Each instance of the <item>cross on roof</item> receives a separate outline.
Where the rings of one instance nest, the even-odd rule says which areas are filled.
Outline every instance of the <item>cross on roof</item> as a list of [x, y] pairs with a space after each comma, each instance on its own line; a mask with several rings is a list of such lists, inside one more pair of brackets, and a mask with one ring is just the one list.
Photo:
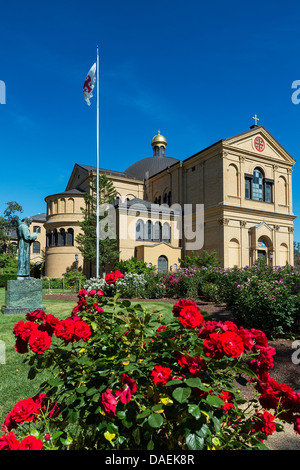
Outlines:
[[259, 119], [255, 113], [255, 116], [251, 118], [254, 119], [255, 123], [256, 126], [257, 124], [257, 122]]

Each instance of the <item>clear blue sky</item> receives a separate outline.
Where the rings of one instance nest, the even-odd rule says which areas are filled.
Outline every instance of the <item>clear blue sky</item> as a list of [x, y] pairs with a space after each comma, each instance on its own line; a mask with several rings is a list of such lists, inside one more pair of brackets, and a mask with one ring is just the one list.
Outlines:
[[[168, 141], [167, 156], [184, 159], [219, 140], [247, 130], [253, 123], [252, 117], [256, 112], [262, 124], [296, 160], [300, 162], [300, 106], [292, 103], [292, 82], [300, 79], [300, 1], [252, 1], [247, 3], [239, 1], [167, 0], [122, 1], [82, 0], [16, 0], [1, 3], [0, 50], [0, 79], [6, 83], [6, 105], [0, 105], [0, 139], [1, 173], [0, 214], [4, 210], [6, 202], [14, 200], [24, 207], [24, 216], [46, 211], [44, 197], [65, 189], [75, 163], [96, 165], [96, 93], [89, 108], [83, 99], [82, 86], [88, 70], [96, 60], [96, 46], [100, 47], [100, 166], [121, 171], [135, 161], [152, 155], [151, 140], [159, 128]], [[300, 168], [297, 162], [293, 174], [294, 213], [300, 215]], [[295, 225], [295, 240], [300, 241], [300, 222], [297, 218]]]

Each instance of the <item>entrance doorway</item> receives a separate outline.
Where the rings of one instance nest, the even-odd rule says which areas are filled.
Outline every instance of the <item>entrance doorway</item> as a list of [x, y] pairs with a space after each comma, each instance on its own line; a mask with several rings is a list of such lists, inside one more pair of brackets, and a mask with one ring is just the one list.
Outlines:
[[267, 261], [266, 252], [265, 250], [258, 250], [258, 259], [264, 259], [262, 260]]

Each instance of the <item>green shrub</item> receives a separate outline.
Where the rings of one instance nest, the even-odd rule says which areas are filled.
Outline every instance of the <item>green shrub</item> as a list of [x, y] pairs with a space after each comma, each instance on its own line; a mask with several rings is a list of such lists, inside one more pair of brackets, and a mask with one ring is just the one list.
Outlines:
[[16, 274], [0, 274], [0, 287], [6, 287], [7, 282], [8, 280], [12, 280], [16, 279]]
[[[251, 331], [230, 322], [205, 322], [196, 305], [178, 303], [173, 306], [174, 318], [167, 324], [162, 324], [160, 315], [155, 316], [139, 305], [134, 306], [127, 300], [120, 302], [117, 296], [111, 301], [94, 292], [80, 291], [77, 305], [68, 319], [59, 320], [37, 311], [30, 318], [32, 331], [24, 336], [23, 321], [15, 325], [16, 348], [25, 357], [24, 362], [30, 367], [29, 378], [33, 379], [46, 368], [53, 375], [41, 385], [41, 394], [16, 406], [8, 416], [2, 429], [13, 432], [8, 437], [0, 436], [1, 445], [23, 440], [29, 434], [31, 442], [46, 449], [61, 450], [146, 450], [150, 451], [233, 450], [267, 449], [263, 442], [274, 432], [283, 430], [284, 419], [295, 424], [295, 431], [299, 432], [300, 411], [299, 396], [285, 384], [279, 384], [266, 373], [273, 365], [274, 348], [270, 347], [262, 330]], [[256, 393], [248, 404], [243, 397], [237, 384], [246, 385], [250, 381]]]

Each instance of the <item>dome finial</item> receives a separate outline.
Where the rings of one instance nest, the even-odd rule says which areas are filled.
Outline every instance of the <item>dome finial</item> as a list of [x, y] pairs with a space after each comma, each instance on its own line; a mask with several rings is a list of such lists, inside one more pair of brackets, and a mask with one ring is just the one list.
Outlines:
[[167, 141], [163, 135], [161, 135], [160, 130], [158, 130], [158, 134], [153, 137], [151, 144], [153, 148], [153, 156], [165, 156], [165, 149], [167, 145]]

